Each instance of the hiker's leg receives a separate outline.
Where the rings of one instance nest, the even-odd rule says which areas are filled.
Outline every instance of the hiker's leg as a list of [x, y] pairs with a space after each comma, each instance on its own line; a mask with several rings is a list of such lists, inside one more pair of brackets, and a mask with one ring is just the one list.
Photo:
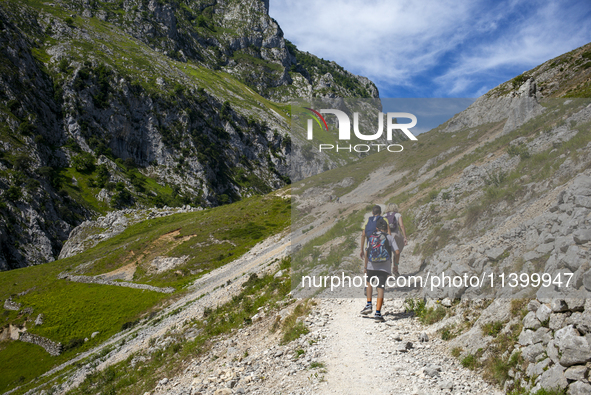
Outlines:
[[377, 293], [377, 297], [376, 310], [381, 311], [383, 303], [384, 295], [384, 288], [378, 287]]
[[373, 290], [371, 285], [369, 281], [366, 284], [366, 290], [367, 302], [370, 303], [372, 302], [372, 294]]

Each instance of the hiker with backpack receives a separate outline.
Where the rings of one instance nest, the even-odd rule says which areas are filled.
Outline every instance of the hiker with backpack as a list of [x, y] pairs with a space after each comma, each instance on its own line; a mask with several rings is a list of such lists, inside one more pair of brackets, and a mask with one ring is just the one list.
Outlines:
[[402, 219], [402, 215], [398, 211], [398, 204], [389, 204], [387, 207], [387, 211], [383, 217], [388, 221], [390, 233], [394, 238], [399, 249], [394, 255], [393, 258], [392, 274], [397, 277], [400, 275], [398, 269], [399, 265], [400, 255], [404, 247], [404, 246], [408, 244], [406, 233]]
[[[367, 315], [373, 311], [372, 298], [373, 286], [377, 284], [377, 293], [376, 310], [373, 318], [379, 321], [384, 321], [381, 311], [383, 306], [384, 292], [385, 286], [387, 279], [391, 274], [391, 263], [393, 254], [399, 251], [393, 236], [388, 234], [389, 230], [388, 222], [384, 218], [375, 219], [375, 228], [367, 238], [368, 239], [367, 246], [362, 253], [364, 257], [364, 273], [366, 277], [366, 290], [367, 302], [360, 314]], [[376, 217], [374, 208], [374, 217]]]

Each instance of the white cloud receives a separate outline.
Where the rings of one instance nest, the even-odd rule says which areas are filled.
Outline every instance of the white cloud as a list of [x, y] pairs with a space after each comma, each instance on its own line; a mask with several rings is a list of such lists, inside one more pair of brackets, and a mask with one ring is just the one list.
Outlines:
[[432, 85], [432, 94], [444, 96], [480, 93], [500, 69], [519, 67], [517, 74], [555, 56], [591, 41], [591, 28], [584, 17], [591, 9], [584, 1], [578, 5], [568, 2], [527, 2], [523, 0], [510, 0], [490, 6], [490, 2], [411, 0], [407, 1], [377, 0], [360, 1], [346, 0], [289, 0], [281, 2], [271, 2], [271, 15], [278, 20], [287, 37], [301, 49], [327, 59], [334, 60], [352, 72], [370, 77], [382, 90], [397, 86], [413, 89]]

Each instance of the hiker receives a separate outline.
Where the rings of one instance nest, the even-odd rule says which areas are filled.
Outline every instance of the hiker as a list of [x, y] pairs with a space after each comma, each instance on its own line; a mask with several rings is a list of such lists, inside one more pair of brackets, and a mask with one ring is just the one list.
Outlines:
[[364, 273], [366, 276], [366, 290], [367, 302], [360, 314], [366, 315], [372, 312], [373, 308], [372, 303], [372, 295], [373, 289], [371, 285], [377, 283], [377, 293], [376, 310], [373, 318], [379, 321], [384, 321], [381, 311], [383, 306], [384, 290], [387, 279], [391, 274], [391, 265], [393, 253], [399, 252], [393, 236], [388, 234], [389, 227], [387, 222], [384, 218], [380, 218], [376, 221], [376, 228], [368, 238], [367, 247], [365, 251], [364, 268]]
[[387, 211], [383, 217], [388, 221], [390, 233], [394, 236], [394, 239], [399, 247], [399, 251], [396, 251], [393, 257], [393, 261], [392, 274], [397, 277], [400, 275], [398, 270], [400, 257], [400, 253], [402, 252], [404, 247], [408, 244], [405, 228], [403, 223], [402, 216], [398, 211], [399, 209], [397, 204], [389, 204], [387, 207]]
[[381, 205], [375, 205], [372, 209], [372, 216], [370, 216], [366, 222], [362, 227], [361, 239], [360, 248], [360, 257], [363, 261], [364, 257], [364, 252], [366, 248], [366, 239], [375, 231], [376, 227], [377, 221], [382, 218], [381, 213]]

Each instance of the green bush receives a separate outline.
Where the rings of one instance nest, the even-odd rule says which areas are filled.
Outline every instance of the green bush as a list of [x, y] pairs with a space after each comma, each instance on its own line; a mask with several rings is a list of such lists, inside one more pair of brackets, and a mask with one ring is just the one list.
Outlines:
[[88, 172], [94, 170], [95, 158], [91, 154], [86, 152], [83, 152], [77, 155], [76, 155], [71, 158], [71, 163], [73, 168], [80, 172]]
[[11, 185], [4, 193], [4, 195], [5, 199], [12, 202], [16, 202], [19, 201], [22, 197], [22, 192], [20, 188], [14, 185]]

